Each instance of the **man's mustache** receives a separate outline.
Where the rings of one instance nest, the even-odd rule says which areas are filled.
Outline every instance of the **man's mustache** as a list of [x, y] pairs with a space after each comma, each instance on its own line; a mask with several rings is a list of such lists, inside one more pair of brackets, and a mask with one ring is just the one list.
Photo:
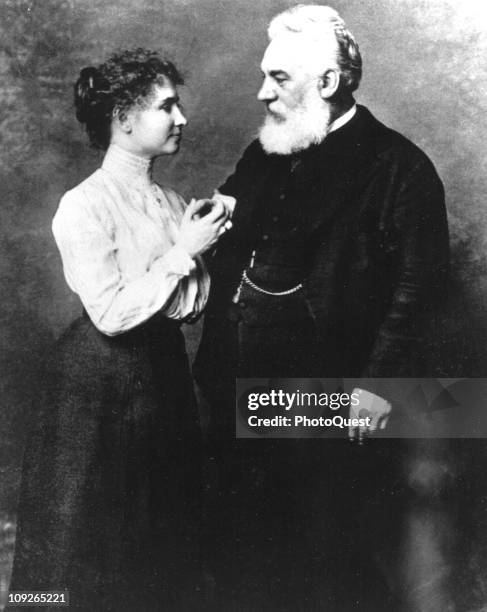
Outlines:
[[281, 123], [285, 121], [285, 116], [271, 109], [270, 109], [268, 105], [266, 105], [266, 115], [269, 119], [270, 118], [279, 123]]

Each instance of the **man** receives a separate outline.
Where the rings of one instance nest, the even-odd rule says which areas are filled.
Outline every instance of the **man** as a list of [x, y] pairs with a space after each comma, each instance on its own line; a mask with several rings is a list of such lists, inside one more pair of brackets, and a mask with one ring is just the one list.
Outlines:
[[[290, 441], [242, 440], [235, 442], [234, 382], [236, 377], [323, 377], [376, 378], [421, 376], [418, 343], [422, 320], [443, 286], [448, 263], [448, 236], [442, 184], [427, 156], [407, 139], [378, 122], [366, 108], [355, 104], [353, 95], [360, 82], [362, 67], [358, 46], [339, 15], [329, 7], [299, 5], [275, 17], [268, 28], [270, 42], [262, 61], [263, 84], [257, 96], [266, 106], [265, 123], [220, 191], [237, 199], [232, 230], [222, 238], [212, 265], [212, 292], [208, 306], [202, 340], [195, 365], [195, 375], [211, 407], [210, 439], [228, 490], [242, 493], [232, 512], [244, 514], [247, 507], [258, 482], [272, 480], [284, 473], [286, 460], [295, 472], [323, 459], [322, 451], [308, 440], [297, 454]], [[268, 504], [256, 520], [269, 536], [269, 524], [261, 518], [267, 510], [269, 518], [299, 499], [307, 505], [316, 483], [330, 482], [320, 476], [306, 492], [296, 482], [294, 501], [280, 499], [270, 483], [265, 491]], [[372, 414], [371, 430], [385, 426], [391, 406], [387, 393], [363, 381], [362, 392]], [[332, 444], [334, 458], [341, 456], [347, 464], [354, 463], [349, 451]], [[275, 541], [286, 542], [283, 529], [278, 536], [270, 529]], [[304, 530], [298, 510], [293, 521]], [[371, 464], [385, 460], [380, 451]], [[305, 547], [302, 558], [309, 558], [310, 547]], [[231, 498], [223, 494], [222, 506]], [[294, 490], [287, 480], [283, 488]]]

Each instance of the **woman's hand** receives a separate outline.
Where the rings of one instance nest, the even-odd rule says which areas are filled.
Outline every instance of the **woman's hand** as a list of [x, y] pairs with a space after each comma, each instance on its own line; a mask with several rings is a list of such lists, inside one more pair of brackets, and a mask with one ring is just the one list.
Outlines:
[[231, 227], [231, 223], [228, 218], [228, 211], [222, 203], [207, 199], [197, 200], [199, 201], [192, 200], [186, 210], [181, 223], [179, 237], [177, 244], [186, 250], [187, 253], [193, 258], [207, 251], [215, 244], [222, 233]]

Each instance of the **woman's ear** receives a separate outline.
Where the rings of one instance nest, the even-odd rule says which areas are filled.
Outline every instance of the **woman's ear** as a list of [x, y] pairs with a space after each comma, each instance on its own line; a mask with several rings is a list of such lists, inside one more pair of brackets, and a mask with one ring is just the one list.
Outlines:
[[320, 80], [320, 94], [322, 98], [326, 100], [329, 99], [335, 95], [338, 89], [340, 81], [340, 72], [336, 69], [328, 69], [323, 75]]
[[116, 122], [119, 129], [125, 133], [129, 134], [132, 130], [132, 126], [130, 117], [127, 111], [121, 109], [116, 106], [113, 111], [112, 117], [113, 122]]

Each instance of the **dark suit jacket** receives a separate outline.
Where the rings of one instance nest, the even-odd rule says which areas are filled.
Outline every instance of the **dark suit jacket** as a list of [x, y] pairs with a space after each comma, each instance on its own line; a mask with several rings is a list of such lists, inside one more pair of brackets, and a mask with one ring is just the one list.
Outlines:
[[[305, 232], [309, 263], [304, 278], [304, 294], [315, 322], [319, 341], [322, 376], [364, 377], [395, 377], [420, 375], [414, 357], [421, 319], [440, 294], [445, 282], [449, 256], [447, 224], [442, 184], [431, 162], [421, 150], [404, 137], [377, 121], [365, 107], [358, 106], [357, 113], [345, 126], [329, 134], [322, 144], [307, 150], [297, 171], [298, 201], [303, 218], [300, 230]], [[259, 213], [255, 205], [270, 180], [274, 181], [282, 156], [265, 154], [259, 142], [254, 140], [245, 152], [234, 173], [220, 190], [237, 198], [233, 229], [223, 239], [211, 264], [212, 288], [203, 337], [196, 363], [195, 374], [200, 379], [218, 376], [219, 366], [214, 348], [221, 342], [222, 320], [234, 294], [257, 238]]]

